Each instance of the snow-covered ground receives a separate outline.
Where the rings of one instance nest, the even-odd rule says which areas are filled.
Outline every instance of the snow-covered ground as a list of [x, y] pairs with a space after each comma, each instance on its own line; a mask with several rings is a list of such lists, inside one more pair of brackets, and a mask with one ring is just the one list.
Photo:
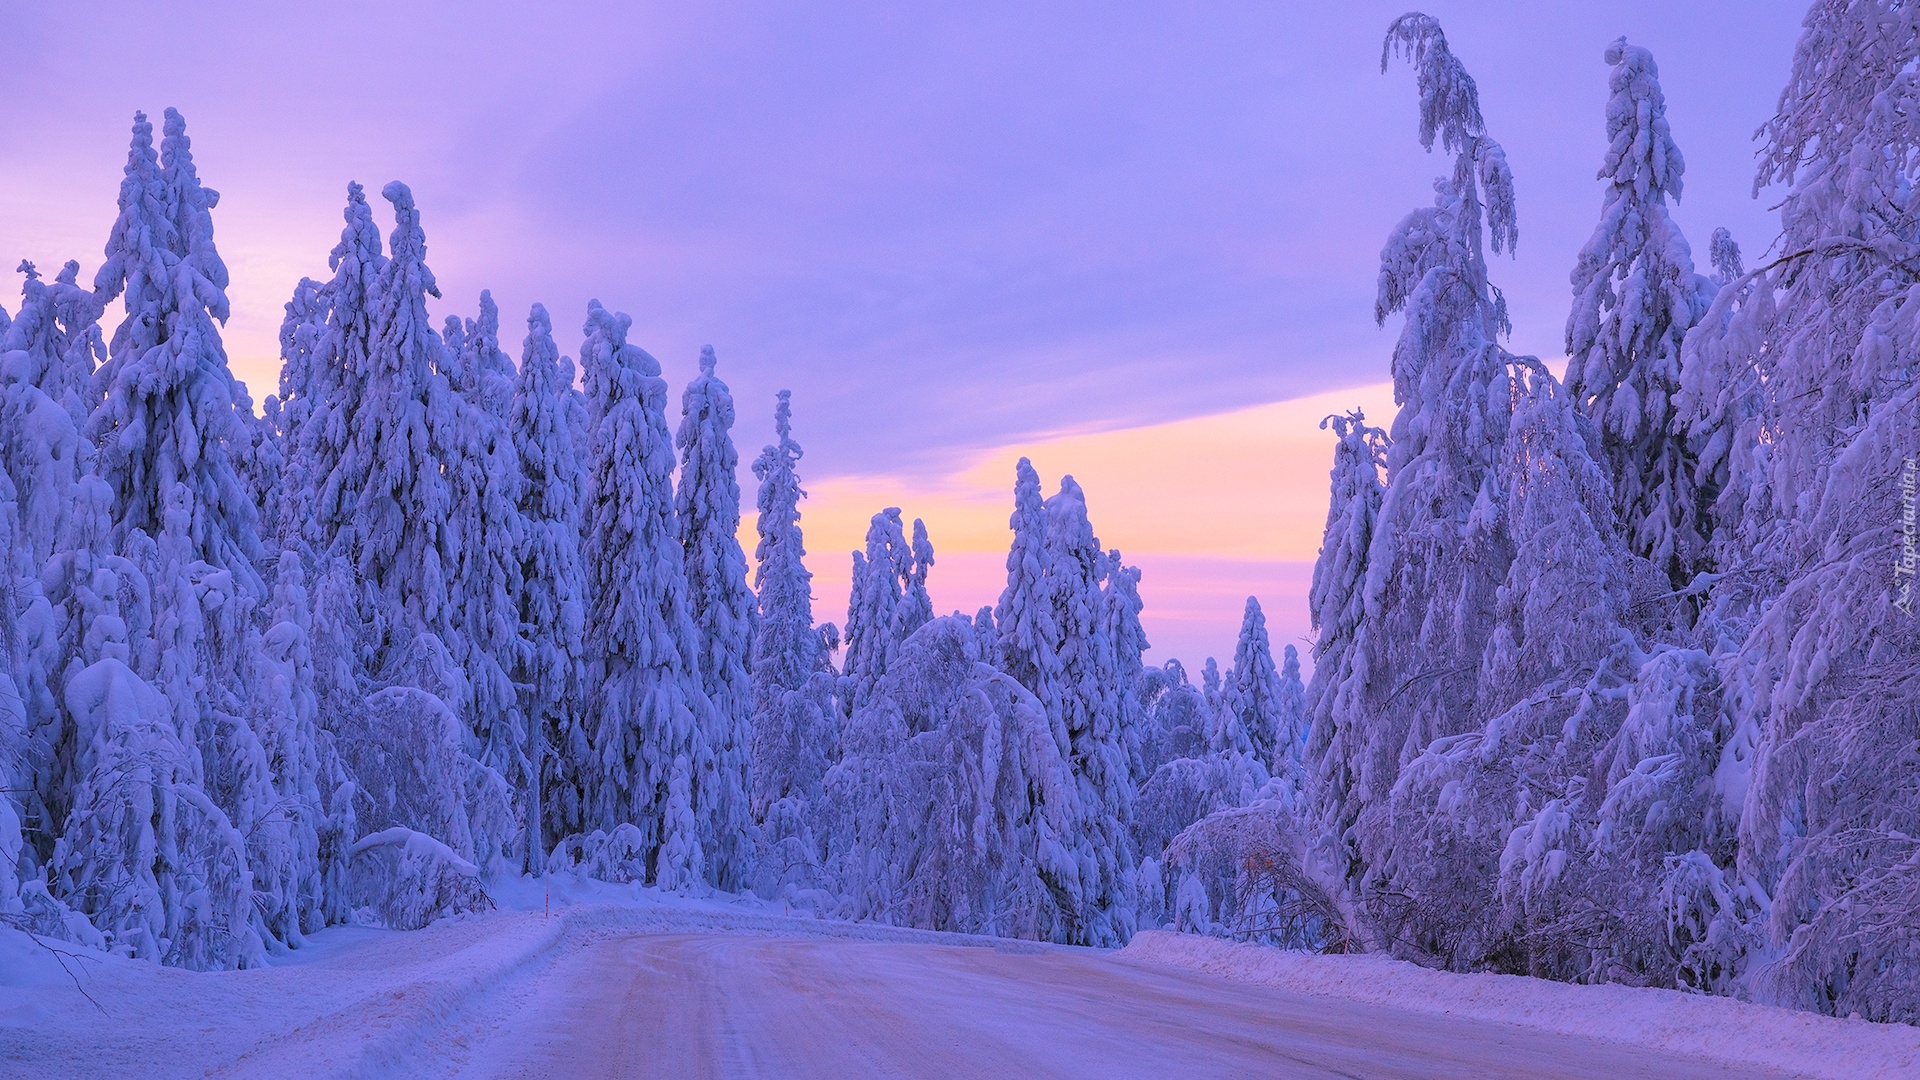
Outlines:
[[1259, 947], [1192, 935], [1149, 931], [1138, 934], [1119, 955], [1126, 960], [1182, 967], [1242, 983], [1415, 1012], [1506, 1023], [1542, 1031], [1600, 1039], [1666, 1052], [1818, 1078], [1920, 1077], [1920, 1028], [1829, 1017], [1670, 990], [1616, 986], [1580, 986], [1518, 976], [1434, 971], [1383, 956], [1320, 956]]
[[272, 967], [244, 972], [196, 973], [128, 961], [0, 930], [0, 1076], [624, 1076], [723, 1077], [1002, 1076], [1118, 1077], [1299, 1076], [1863, 1077], [1920, 1075], [1920, 1030], [1840, 1021], [1663, 991], [1570, 986], [1514, 977], [1446, 975], [1375, 957], [1316, 957], [1149, 931], [1119, 953], [813, 920], [751, 900], [693, 900], [597, 885], [562, 887], [549, 917], [539, 887], [524, 882], [501, 897], [505, 909], [405, 933], [357, 927], [333, 928]]

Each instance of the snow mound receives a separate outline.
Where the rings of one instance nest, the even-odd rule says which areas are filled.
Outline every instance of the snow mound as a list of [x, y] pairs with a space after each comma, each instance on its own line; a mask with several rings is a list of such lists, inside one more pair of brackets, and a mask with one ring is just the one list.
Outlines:
[[1234, 981], [1411, 1010], [1508, 1023], [1544, 1031], [1600, 1039], [1736, 1064], [1838, 1078], [1920, 1076], [1920, 1029], [1836, 1018], [1671, 990], [1607, 985], [1573, 985], [1519, 976], [1443, 972], [1377, 955], [1325, 956], [1161, 931], [1141, 931], [1118, 954], [1122, 959], [1205, 972]]

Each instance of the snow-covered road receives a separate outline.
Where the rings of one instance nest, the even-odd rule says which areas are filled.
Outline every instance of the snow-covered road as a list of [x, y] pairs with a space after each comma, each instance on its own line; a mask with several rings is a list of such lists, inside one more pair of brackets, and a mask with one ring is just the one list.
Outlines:
[[508, 909], [408, 932], [336, 927], [268, 968], [200, 974], [100, 954], [0, 928], [0, 1078], [129, 1077], [751, 1077], [755, 1078], [972, 1077], [1540, 1077], [1902, 1077], [1920, 1075], [1920, 1033], [1911, 1028], [1843, 1021], [1665, 990], [1568, 986], [1509, 976], [1444, 974], [1380, 957], [1315, 957], [1169, 933], [1141, 933], [1124, 952], [1104, 952], [789, 916], [749, 898], [695, 900], [598, 885], [558, 890], [550, 919], [539, 891], [504, 896]]
[[1770, 1075], [1659, 1055], [1650, 1051], [1502, 1025], [1308, 997], [1088, 952], [1009, 944], [991, 947], [703, 934], [631, 934], [606, 937], [568, 950], [543, 970], [464, 1019], [442, 1062], [462, 1075], [525, 1077], [819, 1078], [914, 1077], [1419, 1077], [1752, 1077]]

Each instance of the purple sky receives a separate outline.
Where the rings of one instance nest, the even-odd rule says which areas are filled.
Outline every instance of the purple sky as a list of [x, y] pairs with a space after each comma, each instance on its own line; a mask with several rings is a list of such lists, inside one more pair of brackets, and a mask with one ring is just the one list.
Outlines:
[[[1405, 2], [1328, 4], [412, 4], [390, 1], [286, 9], [257, 4], [13, 6], [0, 37], [12, 94], [0, 121], [0, 259], [95, 265], [110, 222], [132, 109], [184, 111], [203, 178], [222, 192], [216, 236], [235, 276], [228, 350], [258, 399], [272, 390], [279, 309], [298, 275], [323, 276], [347, 181], [408, 180], [418, 196], [446, 311], [470, 312], [479, 288], [492, 287], [516, 350], [526, 304], [548, 303], [569, 354], [589, 295], [635, 316], [635, 336], [682, 382], [709, 341], [741, 403], [743, 457], [764, 441], [773, 389], [792, 387], [809, 480], [881, 476], [906, 498], [992, 453], [1062, 434], [1140, 427], [1385, 380], [1393, 334], [1370, 320], [1378, 246], [1447, 164], [1418, 150], [1412, 78], [1404, 66], [1379, 74], [1380, 36]], [[1678, 217], [1702, 259], [1711, 228], [1728, 224], [1753, 258], [1773, 239], [1766, 202], [1750, 198], [1754, 129], [1773, 111], [1803, 3], [1433, 3], [1517, 175], [1520, 255], [1493, 268], [1512, 305], [1517, 350], [1559, 357], [1573, 258], [1598, 215], [1605, 43], [1622, 33], [1656, 53], [1688, 175]], [[1232, 478], [1226, 498], [1259, 501], [1261, 473], [1326, 469], [1311, 453], [1254, 461], [1195, 460]], [[1122, 547], [1140, 500], [1089, 489], [1097, 530]], [[1229, 649], [1238, 604], [1192, 634], [1193, 651]], [[844, 558], [837, 533], [811, 544], [818, 563]], [[823, 565], [822, 618], [841, 603]], [[990, 601], [984, 578], [951, 605]], [[816, 509], [855, 521], [878, 507]], [[1312, 557], [1276, 546], [1274, 563]], [[1197, 535], [1188, 554], [1221, 550]]]

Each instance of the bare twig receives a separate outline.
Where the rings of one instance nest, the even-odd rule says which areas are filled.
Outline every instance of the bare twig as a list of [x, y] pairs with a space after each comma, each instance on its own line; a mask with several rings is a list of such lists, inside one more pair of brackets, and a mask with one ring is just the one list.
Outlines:
[[90, 959], [81, 954], [68, 952], [55, 948], [40, 936], [29, 931], [27, 936], [51, 954], [73, 983], [77, 991], [91, 1004], [104, 1015], [108, 1015], [107, 1010], [87, 992], [76, 974], [66, 963], [66, 958], [71, 957], [76, 960]]

